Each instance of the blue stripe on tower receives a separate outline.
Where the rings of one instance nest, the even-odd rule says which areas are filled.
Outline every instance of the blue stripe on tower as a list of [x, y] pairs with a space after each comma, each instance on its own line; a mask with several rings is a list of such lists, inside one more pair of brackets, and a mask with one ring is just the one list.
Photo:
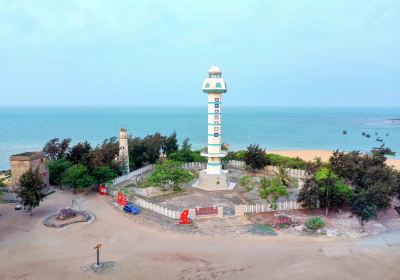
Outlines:
[[214, 166], [219, 166], [223, 164], [219, 163], [207, 163], [207, 165]]

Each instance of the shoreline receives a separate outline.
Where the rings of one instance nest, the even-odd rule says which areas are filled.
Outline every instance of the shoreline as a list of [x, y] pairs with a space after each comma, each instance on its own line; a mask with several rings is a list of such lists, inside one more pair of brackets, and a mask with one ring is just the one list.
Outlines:
[[[310, 161], [316, 158], [316, 157], [320, 157], [322, 161], [328, 161], [330, 156], [332, 155], [333, 151], [325, 150], [267, 150], [267, 153], [272, 153], [284, 156], [293, 157], [298, 157], [304, 160], [309, 161]], [[393, 166], [395, 169], [400, 170], [400, 159], [387, 159], [386, 163], [390, 166]]]

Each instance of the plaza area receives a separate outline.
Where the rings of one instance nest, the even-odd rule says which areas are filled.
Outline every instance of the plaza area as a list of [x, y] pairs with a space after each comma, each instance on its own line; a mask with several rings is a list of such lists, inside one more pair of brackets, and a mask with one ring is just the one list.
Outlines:
[[[242, 221], [236, 218], [223, 220], [222, 224], [216, 219], [207, 219], [198, 224], [204, 231], [193, 234], [161, 227], [159, 222], [162, 217], [143, 211], [143, 215], [135, 216], [124, 214], [104, 197], [96, 194], [84, 195], [74, 195], [68, 192], [59, 191], [49, 196], [34, 212], [32, 217], [27, 212], [15, 211], [12, 204], [0, 204], [0, 279], [127, 279], [158, 279], [162, 271], [162, 279], [178, 279], [182, 280], [201, 279], [235, 280], [240, 279], [265, 279], [267, 273], [269, 279], [398, 279], [399, 270], [398, 266], [400, 237], [397, 231], [393, 230], [365, 239], [336, 239], [305, 237], [300, 237], [280, 232], [274, 236], [262, 236], [249, 234], [231, 235], [226, 232], [235, 230]], [[57, 212], [59, 208], [71, 206], [72, 199], [77, 201], [79, 209], [91, 212], [97, 217], [93, 224], [79, 223], [59, 229], [46, 227], [42, 223], [43, 218]], [[100, 261], [114, 264], [111, 270], [93, 272], [89, 268], [96, 260], [94, 246], [99, 243], [103, 244], [100, 254]], [[168, 221], [172, 226], [175, 221]], [[225, 228], [225, 235], [221, 232]], [[213, 232], [214, 227], [219, 229]]]

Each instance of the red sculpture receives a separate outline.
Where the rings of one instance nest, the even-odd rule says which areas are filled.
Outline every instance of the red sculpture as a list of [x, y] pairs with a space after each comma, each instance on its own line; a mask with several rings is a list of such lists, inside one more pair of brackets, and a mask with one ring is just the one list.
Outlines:
[[102, 185], [101, 183], [99, 186], [99, 191], [100, 195], [107, 195], [108, 193], [108, 189], [107, 187]]
[[118, 195], [117, 201], [119, 205], [127, 206], [125, 205], [127, 205], [127, 201], [126, 196], [125, 196], [119, 192]]
[[181, 214], [181, 221], [180, 219], [179, 224], [185, 225], [192, 224], [192, 223], [191, 219], [188, 218], [189, 212], [189, 210], [184, 210]]

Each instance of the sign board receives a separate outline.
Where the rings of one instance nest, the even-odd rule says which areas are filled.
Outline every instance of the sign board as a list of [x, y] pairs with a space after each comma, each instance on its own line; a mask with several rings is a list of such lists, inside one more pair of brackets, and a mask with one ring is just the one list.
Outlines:
[[214, 215], [218, 215], [218, 208], [216, 207], [205, 207], [201, 208], [196, 208], [195, 211], [196, 216]]

